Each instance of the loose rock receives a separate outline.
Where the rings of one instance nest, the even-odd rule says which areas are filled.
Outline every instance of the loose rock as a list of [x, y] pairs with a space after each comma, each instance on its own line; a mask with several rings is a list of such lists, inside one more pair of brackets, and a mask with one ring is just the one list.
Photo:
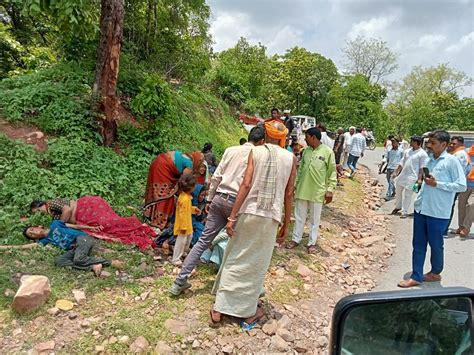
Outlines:
[[51, 340], [52, 341], [42, 342], [44, 343], [39, 343], [34, 346], [34, 350], [35, 350], [40, 353], [43, 352], [47, 351], [54, 350], [55, 346], [55, 341]]
[[73, 295], [75, 300], [78, 304], [83, 304], [81, 303], [85, 302], [86, 298], [85, 292], [81, 290], [72, 290]]
[[48, 298], [51, 292], [49, 279], [45, 276], [37, 275], [26, 275], [21, 277], [20, 282], [20, 286], [14, 297], [11, 307], [20, 313], [26, 313], [34, 310], [41, 306]]
[[313, 275], [313, 271], [306, 266], [302, 264], [299, 264], [297, 269], [297, 273], [303, 277], [307, 277]]
[[270, 335], [275, 335], [278, 327], [278, 323], [274, 320], [270, 320], [263, 325], [262, 330], [265, 334]]
[[62, 299], [58, 300], [57, 300], [55, 304], [55, 307], [63, 311], [69, 311], [73, 309], [74, 305], [71, 301]]
[[129, 336], [125, 336], [127, 335], [119, 337], [118, 342], [122, 344], [124, 344], [128, 343], [130, 339]]
[[53, 307], [49, 309], [48, 308], [47, 313], [53, 316], [55, 316], [59, 314], [60, 313], [60, 309], [56, 307]]
[[325, 336], [319, 336], [317, 340], [317, 344], [321, 347], [326, 347], [329, 343], [328, 338]]
[[131, 344], [129, 348], [130, 352], [135, 353], [140, 353], [145, 352], [148, 350], [149, 344], [147, 340], [142, 336], [140, 336]]
[[273, 350], [281, 352], [285, 352], [289, 350], [289, 346], [287, 342], [278, 335], [274, 335], [271, 339], [270, 348], [270, 350]]
[[171, 347], [166, 344], [166, 342], [162, 341], [158, 341], [158, 342], [155, 348], [154, 353], [158, 355], [162, 355], [174, 353]]
[[188, 325], [182, 322], [173, 319], [169, 319], [165, 321], [164, 325], [171, 333], [175, 334], [179, 334], [181, 335], [187, 332], [189, 329]]
[[276, 333], [279, 336], [284, 340], [287, 342], [293, 342], [295, 339], [294, 335], [286, 329], [284, 328], [279, 328]]

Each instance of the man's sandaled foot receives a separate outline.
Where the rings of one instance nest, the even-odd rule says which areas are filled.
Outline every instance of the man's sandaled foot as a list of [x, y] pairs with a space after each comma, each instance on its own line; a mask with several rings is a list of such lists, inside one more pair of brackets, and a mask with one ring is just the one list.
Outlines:
[[293, 249], [295, 248], [300, 244], [294, 241], [291, 241], [287, 243], [285, 247], [287, 249]]
[[317, 249], [315, 245], [310, 245], [312, 246], [308, 246], [307, 249], [308, 253], [311, 254], [315, 254], [317, 253]]
[[425, 274], [423, 278], [424, 281], [427, 282], [437, 282], [441, 281], [441, 275], [430, 272], [426, 274]]
[[468, 229], [464, 228], [460, 228], [459, 235], [459, 236], [464, 238], [469, 236], [470, 232]]
[[93, 271], [95, 276], [98, 277], [100, 277], [101, 273], [102, 273], [103, 265], [101, 264], [96, 264], [92, 266], [92, 271]]
[[410, 278], [411, 279], [401, 281], [398, 283], [398, 287], [403, 288], [409, 288], [421, 285], [421, 283], [414, 280]]
[[390, 214], [391, 215], [397, 215], [401, 210], [402, 209], [395, 208], [395, 210], [394, 208]]
[[211, 309], [210, 312], [211, 323], [213, 324], [217, 324], [221, 322], [222, 318], [222, 314], [221, 313], [216, 311], [213, 309]]
[[248, 324], [252, 324], [252, 323], [256, 322], [264, 316], [264, 312], [263, 308], [259, 307], [258, 306], [255, 315], [244, 320], [244, 322]]

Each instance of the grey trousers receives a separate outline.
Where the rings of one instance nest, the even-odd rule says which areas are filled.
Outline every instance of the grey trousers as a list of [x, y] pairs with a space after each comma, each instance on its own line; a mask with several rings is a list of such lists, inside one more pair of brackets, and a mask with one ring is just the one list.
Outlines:
[[227, 219], [230, 215], [235, 201], [230, 202], [217, 194], [213, 199], [209, 209], [209, 212], [206, 224], [203, 233], [196, 244], [193, 247], [184, 261], [180, 272], [175, 282], [177, 285], [183, 285], [193, 270], [198, 264], [203, 253], [208, 249], [212, 242], [218, 234], [227, 224]]
[[469, 203], [469, 198], [470, 200], [471, 195], [474, 195], [474, 188], [468, 187], [465, 192], [459, 193], [458, 198], [458, 223], [459, 227], [463, 227], [470, 230], [471, 227], [474, 220], [474, 202]]
[[90, 256], [92, 250], [95, 243], [93, 237], [87, 235], [83, 235], [76, 238], [75, 248], [67, 251], [65, 254], [59, 256], [55, 259], [55, 263], [57, 266], [64, 267], [69, 266], [76, 269], [83, 270], [91, 270], [93, 265], [97, 264], [101, 264], [105, 266], [109, 266], [111, 264], [109, 260], [104, 259], [100, 258], [94, 258]]

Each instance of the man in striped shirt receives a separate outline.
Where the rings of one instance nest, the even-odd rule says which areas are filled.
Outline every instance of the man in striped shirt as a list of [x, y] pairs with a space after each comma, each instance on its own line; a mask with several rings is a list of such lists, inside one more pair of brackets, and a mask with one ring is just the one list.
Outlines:
[[363, 157], [366, 146], [366, 138], [362, 134], [361, 128], [356, 128], [356, 134], [352, 138], [349, 151], [348, 163], [349, 169], [350, 167], [351, 173], [350, 177], [352, 179], [356, 172], [356, 168], [359, 158]]

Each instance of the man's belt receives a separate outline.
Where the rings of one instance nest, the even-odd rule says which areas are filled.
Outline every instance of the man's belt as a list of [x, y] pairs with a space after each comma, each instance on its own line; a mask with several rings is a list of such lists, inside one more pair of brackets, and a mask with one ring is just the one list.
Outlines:
[[215, 194], [219, 196], [226, 201], [230, 202], [231, 203], [235, 203], [237, 197], [229, 194], [218, 192]]

